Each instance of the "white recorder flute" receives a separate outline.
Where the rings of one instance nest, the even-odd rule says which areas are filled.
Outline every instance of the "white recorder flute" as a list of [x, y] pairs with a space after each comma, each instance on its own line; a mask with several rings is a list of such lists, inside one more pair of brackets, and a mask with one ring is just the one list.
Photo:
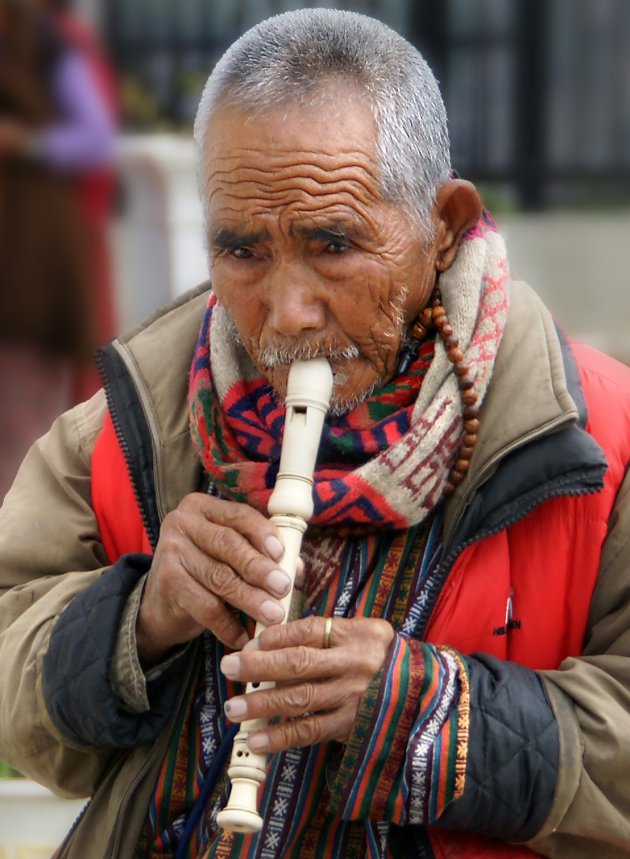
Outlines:
[[[292, 582], [290, 592], [281, 600], [285, 613], [285, 623], [289, 612], [297, 563], [306, 526], [313, 513], [313, 473], [325, 416], [328, 411], [333, 383], [332, 371], [326, 358], [317, 358], [309, 361], [297, 361], [292, 364], [288, 377], [284, 434], [277, 480], [268, 505], [271, 520], [279, 530], [285, 551], [279, 567], [289, 575]], [[266, 728], [268, 720], [263, 718], [244, 721], [235, 737], [228, 774], [231, 781], [231, 792], [227, 805], [217, 816], [218, 825], [224, 829], [242, 833], [260, 831], [263, 821], [257, 810], [258, 787], [265, 781], [267, 755], [251, 752], [247, 744], [248, 733]], [[273, 688], [274, 682], [250, 683], [246, 686], [246, 694], [258, 689]], [[259, 621], [254, 632], [256, 637], [266, 628]]]

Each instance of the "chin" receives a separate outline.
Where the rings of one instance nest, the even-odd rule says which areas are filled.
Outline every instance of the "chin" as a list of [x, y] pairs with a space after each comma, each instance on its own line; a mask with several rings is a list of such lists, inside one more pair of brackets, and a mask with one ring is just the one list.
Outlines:
[[350, 412], [361, 404], [373, 391], [376, 387], [376, 385], [371, 388], [359, 394], [355, 394], [351, 396], [337, 396], [334, 391], [331, 401], [329, 412], [332, 416], [338, 417]]
[[382, 384], [383, 378], [370, 373], [371, 379], [366, 380], [363, 372], [359, 378], [354, 380], [346, 374], [336, 371], [333, 365], [334, 383], [330, 409], [330, 414], [337, 417], [348, 413], [358, 406]]
[[[337, 417], [352, 411], [384, 383], [388, 377], [384, 374], [377, 373], [374, 367], [365, 360], [357, 359], [341, 359], [333, 357], [330, 362], [333, 373], [333, 391], [329, 413]], [[285, 398], [290, 364], [277, 364], [271, 367], [256, 360], [257, 367], [266, 378], [271, 386], [281, 399]]]

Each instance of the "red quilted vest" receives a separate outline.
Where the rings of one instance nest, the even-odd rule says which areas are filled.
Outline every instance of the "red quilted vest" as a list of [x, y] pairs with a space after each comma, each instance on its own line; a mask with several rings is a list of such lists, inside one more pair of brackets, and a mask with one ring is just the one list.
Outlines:
[[[483, 652], [536, 669], [556, 669], [564, 658], [581, 653], [592, 592], [596, 582], [601, 551], [615, 497], [630, 458], [630, 370], [585, 346], [572, 344], [590, 417], [586, 428], [602, 446], [608, 462], [604, 488], [600, 493], [578, 497], [564, 496], [548, 500], [510, 528], [466, 548], [457, 559], [434, 609], [426, 636], [427, 642], [448, 644], [465, 654]], [[151, 550], [109, 414], [92, 456], [93, 502], [106, 550], [111, 561], [127, 552]], [[429, 828], [436, 859], [515, 859], [536, 856], [529, 849], [464, 832]], [[544, 593], [541, 597], [541, 577], [544, 582]], [[629, 396], [619, 397], [625, 389]]]

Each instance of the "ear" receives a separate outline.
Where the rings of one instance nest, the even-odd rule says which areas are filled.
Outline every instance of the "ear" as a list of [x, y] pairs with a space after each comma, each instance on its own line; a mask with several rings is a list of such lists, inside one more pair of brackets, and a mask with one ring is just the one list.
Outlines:
[[436, 226], [436, 237], [434, 247], [436, 253], [435, 266], [438, 271], [444, 271], [452, 265], [462, 240], [467, 231], [475, 225], [481, 216], [482, 204], [478, 191], [472, 183], [459, 179], [453, 179], [440, 186], [436, 195], [433, 215]]

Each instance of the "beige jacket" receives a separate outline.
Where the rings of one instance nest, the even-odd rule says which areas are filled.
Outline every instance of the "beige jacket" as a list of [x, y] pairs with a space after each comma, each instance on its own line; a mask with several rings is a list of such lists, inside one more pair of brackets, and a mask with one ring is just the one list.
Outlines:
[[[65, 796], [95, 796], [82, 823], [62, 855], [68, 859], [130, 859], [163, 756], [170, 736], [168, 728], [154, 745], [118, 755], [67, 744], [50, 719], [41, 692], [41, 663], [55, 619], [76, 595], [108, 568], [90, 503], [90, 455], [106, 409], [102, 392], [90, 401], [65, 414], [30, 451], [0, 514], [0, 756], [29, 776]], [[583, 658], [569, 660], [556, 671], [545, 672], [546, 687], [560, 726], [561, 764], [554, 804], [544, 828], [528, 846], [546, 856], [608, 858], [630, 856], [630, 592], [627, 585], [630, 568], [630, 479], [621, 489], [602, 557], [600, 579], [592, 601], [587, 649]], [[445, 526], [446, 536], [454, 527], [472, 490], [490, 473], [501, 452], [575, 420], [577, 410], [567, 390], [558, 339], [548, 313], [526, 287], [515, 286], [508, 323], [497, 362], [493, 385], [484, 406], [479, 442], [467, 478], [447, 504]], [[207, 294], [197, 291], [117, 342], [117, 349], [137, 384], [153, 432], [158, 504], [162, 518], [188, 492], [198, 488], [201, 474], [189, 440], [186, 407], [187, 375]]]

